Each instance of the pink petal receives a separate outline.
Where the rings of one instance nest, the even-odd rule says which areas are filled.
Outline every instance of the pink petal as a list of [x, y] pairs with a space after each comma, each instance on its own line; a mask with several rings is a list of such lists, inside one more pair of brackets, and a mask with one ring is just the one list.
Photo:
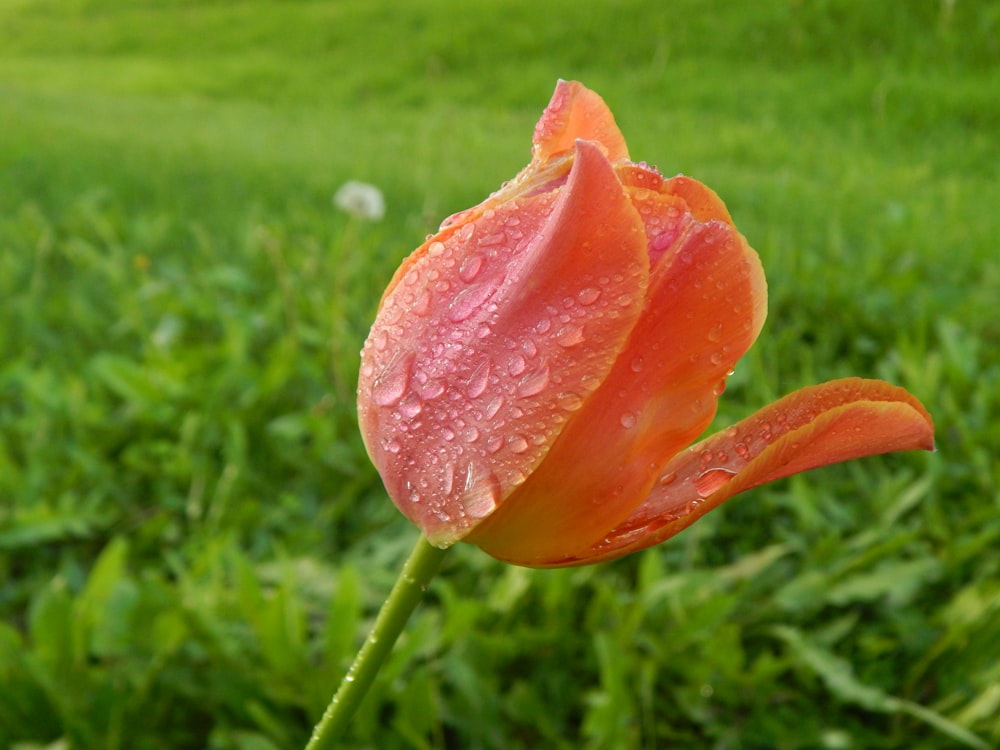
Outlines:
[[846, 378], [798, 390], [735, 425], [689, 448], [666, 465], [648, 498], [631, 517], [608, 534], [606, 539], [581, 556], [549, 563], [555, 565], [587, 564], [615, 558], [656, 544], [676, 534], [732, 496], [756, 486], [814, 468], [865, 456], [902, 450], [933, 449], [933, 422], [923, 405], [903, 389], [881, 381]]
[[564, 189], [510, 200], [485, 210], [478, 218], [441, 232], [418, 250], [388, 291], [363, 352], [358, 398], [360, 423], [367, 448], [397, 506], [436, 544], [451, 544], [491, 514], [536, 467], [580, 400], [587, 398], [611, 368], [639, 314], [648, 277], [645, 240], [640, 219], [598, 146], [580, 141]]
[[489, 521], [467, 539], [499, 559], [526, 565], [539, 565], [585, 553], [616, 525], [624, 521], [647, 496], [663, 465], [705, 430], [715, 413], [719, 394], [727, 374], [757, 336], [764, 319], [766, 295], [763, 272], [756, 254], [730, 225], [716, 220], [703, 225], [684, 212], [659, 219], [677, 207], [677, 197], [648, 192], [639, 207], [649, 232], [654, 223], [674, 240], [662, 250], [653, 272], [643, 312], [611, 372], [566, 427], [541, 465]]

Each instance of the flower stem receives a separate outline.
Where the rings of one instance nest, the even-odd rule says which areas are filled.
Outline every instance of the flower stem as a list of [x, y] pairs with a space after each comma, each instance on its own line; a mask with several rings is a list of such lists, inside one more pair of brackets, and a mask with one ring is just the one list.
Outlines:
[[314, 730], [305, 750], [327, 750], [342, 743], [349, 720], [366, 693], [430, 581], [440, 566], [446, 550], [432, 546], [422, 535], [414, 547], [389, 595], [383, 604], [370, 633]]

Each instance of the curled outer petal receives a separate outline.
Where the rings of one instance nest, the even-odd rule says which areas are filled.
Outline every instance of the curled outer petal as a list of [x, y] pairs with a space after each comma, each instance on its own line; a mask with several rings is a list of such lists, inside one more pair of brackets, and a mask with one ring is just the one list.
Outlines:
[[624, 522], [609, 532], [603, 541], [574, 559], [550, 560], [551, 565], [588, 564], [613, 559], [659, 543], [681, 531], [731, 497], [756, 486], [814, 468], [871, 455], [906, 450], [934, 450], [934, 421], [920, 402], [903, 389], [879, 380], [847, 378], [797, 390], [739, 423], [690, 447], [667, 463], [647, 500]]

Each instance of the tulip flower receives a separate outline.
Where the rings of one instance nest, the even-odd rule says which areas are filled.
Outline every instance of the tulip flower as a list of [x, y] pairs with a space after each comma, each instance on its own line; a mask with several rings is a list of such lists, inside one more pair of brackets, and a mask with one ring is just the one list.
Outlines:
[[359, 421], [365, 445], [394, 502], [423, 532], [358, 655], [313, 733], [307, 750], [333, 748], [450, 544], [466, 540], [502, 560], [535, 567], [579, 565], [612, 559], [666, 540], [738, 492], [812, 468], [888, 451], [933, 448], [933, 423], [925, 408], [908, 392], [882, 381], [848, 378], [798, 390], [735, 425], [691, 446], [712, 421], [727, 378], [762, 328], [766, 313], [766, 285], [759, 258], [737, 230], [720, 198], [703, 184], [682, 175], [667, 179], [647, 164], [632, 162], [615, 120], [601, 98], [578, 83], [561, 81], [535, 129], [531, 164], [482, 203], [452, 216], [404, 261], [387, 288], [362, 353], [358, 392]]
[[758, 256], [735, 227], [722, 201], [706, 186], [682, 175], [667, 179], [645, 163], [632, 162], [613, 116], [599, 96], [578, 83], [561, 81], [535, 130], [531, 164], [482, 203], [455, 215], [404, 261], [389, 284], [362, 353], [358, 401], [361, 430], [367, 449], [397, 507], [438, 547], [468, 540], [499, 559], [527, 566], [565, 566], [611, 559], [665, 540], [740, 491], [808, 469], [876, 453], [933, 447], [933, 425], [927, 410], [905, 390], [880, 381], [849, 378], [798, 390], [732, 427], [691, 446], [713, 419], [727, 376], [758, 335], [766, 316], [766, 283]]

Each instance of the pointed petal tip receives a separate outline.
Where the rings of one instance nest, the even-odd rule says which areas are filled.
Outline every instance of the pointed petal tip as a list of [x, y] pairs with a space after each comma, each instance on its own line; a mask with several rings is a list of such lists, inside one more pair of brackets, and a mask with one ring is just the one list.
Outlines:
[[579, 139], [598, 141], [606, 150], [608, 160], [613, 161], [628, 157], [627, 145], [611, 111], [599, 95], [578, 82], [559, 79], [551, 98], [536, 126], [533, 138], [535, 160], [546, 160], [573, 148], [574, 140]]

